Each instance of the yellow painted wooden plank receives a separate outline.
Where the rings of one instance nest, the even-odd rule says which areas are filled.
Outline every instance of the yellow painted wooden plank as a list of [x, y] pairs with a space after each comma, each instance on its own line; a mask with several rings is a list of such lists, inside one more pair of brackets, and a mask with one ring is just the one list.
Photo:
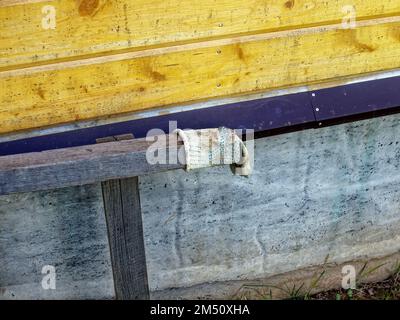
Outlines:
[[400, 68], [400, 17], [384, 20], [364, 22], [364, 26], [354, 29], [343, 30], [338, 26], [307, 28], [307, 29], [264, 34], [227, 40], [220, 40], [174, 48], [148, 50], [140, 53], [128, 53], [107, 57], [94, 58], [87, 60], [66, 62], [15, 70], [0, 72], [0, 129], [1, 133], [111, 115], [193, 101], [312, 83], [340, 77], [396, 68]]
[[[392, 0], [268, 0], [112, 0], [55, 0], [51, 1], [31, 0], [0, 0], [0, 68], [11, 68], [16, 65], [25, 65], [50, 60], [86, 55], [92, 55], [119, 50], [133, 50], [141, 47], [165, 45], [169, 43], [191, 41], [242, 33], [267, 32], [272, 30], [283, 29], [340, 22], [346, 15], [345, 6], [353, 5], [358, 19], [400, 14], [400, 0]], [[54, 6], [55, 25], [52, 25], [52, 12], [47, 6]]]

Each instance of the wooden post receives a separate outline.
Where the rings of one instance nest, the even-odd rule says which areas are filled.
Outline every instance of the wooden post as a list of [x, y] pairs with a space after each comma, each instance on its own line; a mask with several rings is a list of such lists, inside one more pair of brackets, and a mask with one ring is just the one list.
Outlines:
[[[116, 299], [121, 300], [144, 299], [149, 299], [149, 295], [147, 271], [144, 242], [139, 189], [139, 177], [118, 179], [102, 182], [102, 188], [104, 207], [106, 219], [112, 266]], [[127, 135], [98, 139], [97, 143], [133, 139], [132, 135]]]

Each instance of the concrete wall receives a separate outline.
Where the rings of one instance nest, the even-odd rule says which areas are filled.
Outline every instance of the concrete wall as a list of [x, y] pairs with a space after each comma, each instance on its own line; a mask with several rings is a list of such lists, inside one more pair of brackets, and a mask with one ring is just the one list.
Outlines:
[[[154, 297], [221, 297], [233, 293], [232, 282], [241, 283], [322, 264], [328, 255], [330, 262], [338, 264], [359, 259], [384, 257], [400, 251], [400, 217], [399, 210], [400, 188], [400, 114], [384, 117], [315, 130], [310, 130], [261, 139], [256, 142], [254, 174], [249, 178], [232, 176], [228, 167], [213, 168], [188, 174], [182, 171], [159, 174], [141, 178], [141, 193], [150, 286]], [[0, 292], [4, 298], [111, 298], [113, 294], [109, 256], [105, 232], [100, 186], [93, 185], [52, 191], [0, 197]], [[45, 291], [41, 289], [41, 269], [46, 263], [57, 267], [57, 290]]]

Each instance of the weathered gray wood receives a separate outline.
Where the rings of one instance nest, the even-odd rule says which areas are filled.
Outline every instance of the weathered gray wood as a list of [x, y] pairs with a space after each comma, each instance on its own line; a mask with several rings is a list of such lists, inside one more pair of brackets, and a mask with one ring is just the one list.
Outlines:
[[[102, 186], [103, 200], [108, 232], [108, 237], [113, 273], [113, 280], [116, 299], [122, 300], [143, 299], [149, 299], [149, 293], [146, 260], [143, 233], [142, 215], [141, 210], [138, 177], [117, 179], [102, 182]], [[101, 138], [96, 140], [97, 143], [106, 143], [112, 141], [118, 141], [135, 139], [132, 134]]]
[[[96, 182], [129, 177], [181, 168], [185, 166], [173, 160], [171, 164], [149, 164], [146, 158], [146, 151], [152, 143], [143, 139], [120, 141], [79, 147], [69, 148], [33, 153], [0, 157], [0, 195], [22, 192], [26, 192], [87, 184]], [[176, 145], [170, 147], [160, 148], [158, 152], [167, 152], [172, 148], [176, 149]]]
[[99, 143], [106, 143], [115, 141], [119, 141], [130, 140], [134, 139], [134, 138], [133, 134], [123, 134], [121, 135], [104, 137], [96, 139], [96, 142]]
[[143, 234], [142, 218], [138, 185], [138, 177], [107, 181], [102, 183], [103, 199], [108, 231], [108, 237], [113, 271], [114, 283], [116, 298], [125, 300], [134, 299], [149, 299], [149, 294], [147, 272]]

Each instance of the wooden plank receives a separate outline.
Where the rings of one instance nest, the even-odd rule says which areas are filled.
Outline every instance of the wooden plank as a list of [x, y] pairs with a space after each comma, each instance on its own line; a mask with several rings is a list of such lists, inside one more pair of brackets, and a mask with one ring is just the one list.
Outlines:
[[321, 82], [347, 76], [392, 69], [400, 67], [400, 17], [365, 21], [359, 28], [344, 30], [339, 25], [263, 34], [191, 44], [174, 47], [134, 52], [117, 55], [0, 72], [0, 134], [85, 119], [89, 119], [188, 102], [251, 93], [280, 88]]
[[[132, 1], [110, 0], [45, 1], [31, 0], [1, 0], [0, 8], [0, 68], [11, 68], [17, 65], [28, 65], [50, 60], [70, 58], [78, 56], [93, 55], [119, 50], [136, 49], [141, 47], [165, 45], [169, 43], [191, 41], [246, 33], [265, 32], [340, 22], [346, 14], [343, 8], [349, 5], [354, 5], [357, 18], [361, 20], [372, 17], [396, 15], [400, 13], [400, 2], [395, 0], [354, 0], [350, 2], [346, 0], [235, 0], [204, 0], [200, 1], [184, 0], [138, 0]], [[41, 22], [49, 14], [42, 11], [43, 7], [50, 5], [54, 7], [56, 25], [54, 29], [49, 29]]]
[[96, 143], [104, 143], [118, 141], [122, 141], [135, 139], [132, 133], [126, 133], [128, 134], [124, 134], [113, 136], [111, 136], [99, 138], [96, 139]]
[[[87, 146], [16, 155], [0, 157], [0, 195], [19, 192], [28, 192], [40, 190], [45, 190], [70, 186], [81, 185], [114, 179], [126, 178], [146, 174], [184, 168], [176, 159], [176, 164], [149, 164], [146, 157], [146, 152], [153, 143], [140, 139], [113, 142]], [[177, 146], [173, 145], [164, 147], [160, 145], [158, 150], [161, 155], [176, 150]]]
[[[143, 230], [138, 177], [111, 180], [102, 182], [102, 187], [103, 201], [108, 233], [108, 240], [110, 247], [111, 263], [112, 263], [114, 287], [116, 299], [121, 300], [126, 300], [149, 299], [149, 292]], [[114, 136], [97, 139], [97, 143], [104, 143], [112, 141], [120, 141], [133, 139], [133, 134]]]
[[149, 293], [145, 252], [143, 233], [142, 219], [138, 181], [138, 176], [133, 178], [121, 179], [107, 181], [102, 183], [103, 199], [107, 225], [108, 235], [113, 273], [116, 299], [121, 300], [126, 300], [149, 299]]

